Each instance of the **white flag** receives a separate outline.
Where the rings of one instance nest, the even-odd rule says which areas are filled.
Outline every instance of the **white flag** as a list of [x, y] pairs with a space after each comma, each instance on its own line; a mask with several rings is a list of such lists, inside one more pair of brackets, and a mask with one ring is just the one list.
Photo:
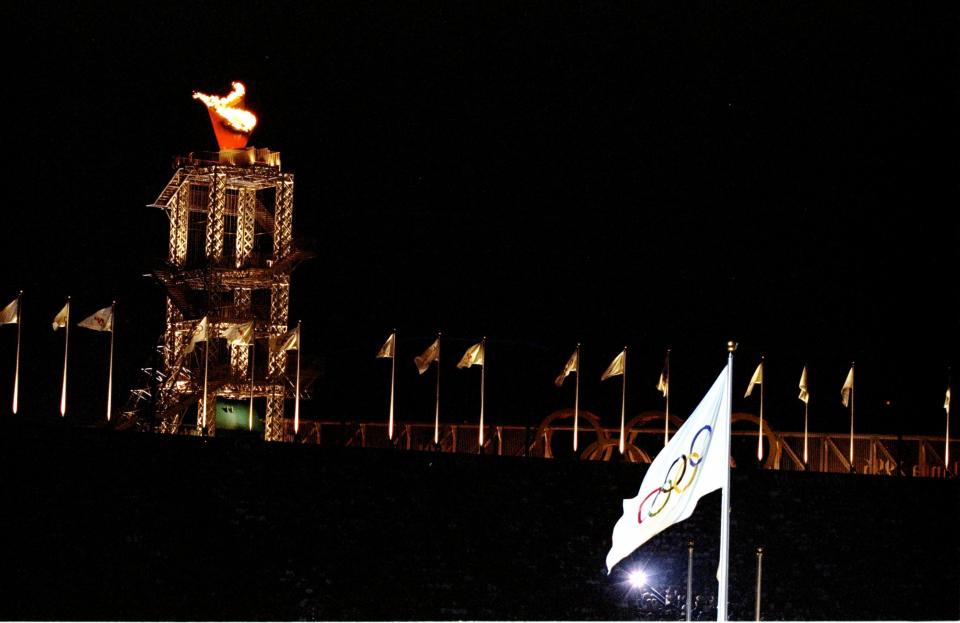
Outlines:
[[185, 354], [191, 353], [195, 350], [195, 345], [199, 342], [206, 342], [208, 338], [208, 321], [205, 315], [197, 324], [192, 334], [189, 342], [184, 351]]
[[392, 332], [391, 334], [378, 352], [376, 358], [395, 358], [395, 340], [396, 334]]
[[420, 375], [424, 374], [427, 370], [432, 362], [436, 361], [439, 362], [440, 352], [440, 339], [439, 337], [419, 356], [414, 358], [414, 361]]
[[111, 305], [96, 312], [92, 315], [80, 321], [77, 326], [98, 331], [113, 331], [113, 306]]
[[945, 397], [945, 401], [943, 407], [949, 414], [950, 400], [950, 388], [948, 387], [946, 391]]
[[798, 398], [806, 404], [808, 404], [809, 400], [808, 386], [807, 375], [807, 369], [804, 365], [802, 372], [800, 380], [799, 385], [800, 392]]
[[689, 517], [702, 496], [725, 486], [729, 464], [726, 452], [726, 440], [729, 433], [730, 398], [727, 392], [729, 367], [725, 367], [701, 402], [651, 464], [644, 477], [638, 494], [635, 498], [623, 500], [623, 515], [614, 527], [611, 548], [606, 558], [608, 573], [620, 561], [651, 538], [668, 527]]
[[851, 366], [841, 391], [841, 397], [843, 406], [845, 407], [849, 406], [850, 396], [854, 386], [854, 368]]
[[565, 365], [562, 372], [556, 378], [554, 382], [557, 387], [561, 387], [565, 379], [570, 373], [575, 372], [579, 373], [578, 369], [579, 365], [579, 349], [577, 349], [571, 355]]
[[254, 320], [243, 323], [230, 323], [226, 324], [222, 335], [230, 346], [248, 346], [253, 342], [254, 334]]
[[69, 315], [70, 301], [68, 300], [64, 307], [58, 313], [53, 320], [53, 330], [66, 327], [69, 321]]
[[602, 375], [601, 377], [601, 381], [611, 377], [624, 374], [625, 366], [626, 348], [614, 358]]
[[753, 389], [755, 385], [762, 385], [763, 381], [763, 360], [758, 365], [750, 381], [744, 397], [750, 397], [752, 393]]
[[460, 369], [470, 367], [474, 365], [484, 366], [484, 343], [480, 342], [470, 347], [465, 353], [456, 367]]
[[300, 324], [297, 327], [280, 336], [275, 336], [270, 338], [270, 348], [273, 350], [285, 351], [284, 350], [299, 350], [300, 346]]
[[19, 298], [16, 298], [1, 311], [0, 312], [0, 325], [7, 324], [16, 324], [19, 320]]
[[665, 398], [669, 396], [669, 357], [665, 362], [664, 366], [660, 375], [656, 389], [662, 393]]

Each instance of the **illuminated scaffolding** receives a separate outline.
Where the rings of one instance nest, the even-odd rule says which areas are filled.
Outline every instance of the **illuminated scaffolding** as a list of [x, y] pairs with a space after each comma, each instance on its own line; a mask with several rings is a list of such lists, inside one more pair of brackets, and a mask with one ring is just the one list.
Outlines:
[[[292, 235], [294, 176], [281, 170], [279, 154], [266, 149], [246, 148], [194, 154], [176, 159], [175, 173], [152, 206], [166, 211], [170, 222], [168, 254], [165, 266], [153, 272], [166, 289], [166, 326], [155, 376], [155, 415], [157, 428], [164, 433], [189, 432], [212, 435], [216, 433], [216, 398], [235, 399], [265, 398], [265, 440], [284, 440], [284, 402], [295, 391], [287, 373], [287, 351], [271, 352], [268, 339], [287, 332], [291, 270], [306, 254], [293, 246]], [[254, 321], [254, 370], [251, 366], [250, 347], [228, 345], [222, 334], [230, 324]], [[208, 341], [198, 343], [192, 353], [186, 352], [192, 333], [203, 316], [208, 318]], [[203, 400], [205, 359], [209, 355], [207, 401]], [[207, 414], [198, 413], [204, 403]]]

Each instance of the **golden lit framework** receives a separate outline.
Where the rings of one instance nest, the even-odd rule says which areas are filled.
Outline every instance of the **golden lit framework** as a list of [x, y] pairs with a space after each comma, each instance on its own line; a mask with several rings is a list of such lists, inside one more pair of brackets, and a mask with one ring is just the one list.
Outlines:
[[[153, 273], [166, 288], [166, 328], [154, 377], [155, 415], [159, 430], [168, 433], [196, 431], [216, 434], [216, 398], [236, 399], [265, 398], [265, 439], [282, 440], [284, 436], [284, 399], [293, 397], [293, 385], [287, 375], [287, 351], [269, 352], [269, 337], [284, 334], [288, 328], [289, 287], [292, 270], [307, 254], [293, 245], [292, 234], [294, 176], [281, 170], [279, 154], [266, 149], [246, 148], [194, 154], [176, 159], [175, 173], [152, 206], [166, 211], [170, 225], [167, 262]], [[229, 344], [223, 335], [231, 325], [254, 321], [254, 352], [252, 358], [249, 346]], [[208, 339], [189, 349], [191, 337], [203, 317], [208, 321]], [[201, 413], [205, 368], [207, 372], [206, 414]]]

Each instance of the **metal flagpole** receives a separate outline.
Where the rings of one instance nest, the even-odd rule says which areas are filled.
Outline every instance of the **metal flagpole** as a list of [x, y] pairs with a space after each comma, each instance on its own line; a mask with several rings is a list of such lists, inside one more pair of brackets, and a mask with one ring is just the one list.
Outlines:
[[107, 400], [107, 421], [111, 421], [112, 403], [112, 377], [114, 353], [114, 338], [116, 325], [115, 318], [115, 301], [113, 301], [111, 305], [111, 319], [110, 342], [109, 370], [108, 377]]
[[757, 561], [755, 607], [755, 621], [760, 621], [761, 597], [762, 575], [762, 564], [763, 548], [759, 546], [756, 551]]
[[951, 376], [948, 368], [948, 384], [944, 406], [946, 413], [945, 449], [944, 455], [945, 469], [949, 471], [949, 454], [950, 432], [950, 394]]
[[[396, 347], [396, 330], [395, 328], [392, 335], [393, 339], [393, 351], [391, 367], [390, 407], [389, 408], [388, 437], [389, 441], [393, 439], [394, 421], [395, 377]], [[299, 364], [299, 351], [298, 353], [298, 366]]]
[[732, 386], [733, 354], [737, 347], [736, 342], [728, 341], [727, 387], [726, 398], [727, 402], [726, 423], [726, 433], [724, 441], [726, 462], [725, 484], [722, 490], [721, 511], [720, 558], [718, 573], [718, 585], [717, 620], [721, 622], [727, 622], [728, 583], [730, 511], [730, 469], [729, 465], [730, 449], [730, 436], [732, 416]]
[[625, 345], [623, 352], [624, 357], [623, 362], [623, 382], [621, 408], [621, 423], [619, 449], [620, 454], [623, 455], [625, 450], [625, 400], [626, 390], [627, 368], [627, 348]]
[[69, 310], [70, 298], [68, 295], [67, 300], [67, 317], [65, 325], [65, 343], [64, 360], [63, 373], [62, 388], [60, 406], [60, 412], [62, 417], [65, 417], [67, 390], [67, 370], [68, 356], [69, 334], [69, 328], [70, 324], [69, 319]]
[[436, 376], [435, 418], [435, 423], [434, 444], [439, 445], [439, 408], [440, 404], [439, 400], [440, 394], [440, 341], [442, 332], [438, 332], [437, 337], [437, 347], [436, 367], [437, 371]]
[[300, 365], [302, 353], [302, 344], [301, 323], [298, 319], [297, 336], [297, 362], [296, 373], [295, 396], [295, 406], [294, 429], [295, 436], [298, 432], [299, 424], [300, 383]]
[[808, 460], [808, 412], [809, 408], [808, 401], [804, 401], [805, 406], [804, 443], [804, 466], [806, 467]]
[[760, 403], [760, 422], [758, 430], [758, 438], [757, 455], [758, 461], [762, 461], [763, 457], [763, 444], [762, 440], [763, 434], [763, 418], [764, 396], [765, 379], [764, 376], [765, 372], [764, 357], [762, 354], [761, 358], [761, 362]]
[[201, 433], [206, 436], [207, 430], [207, 416], [208, 384], [208, 377], [210, 333], [209, 320], [205, 330], [204, 343], [205, 353], [204, 376], [203, 401], [202, 406], [203, 410], [202, 417], [202, 428]]
[[255, 320], [251, 336], [251, 353], [250, 376], [250, 394], [248, 414], [248, 430], [252, 432], [252, 421], [254, 409], [254, 384], [255, 362], [255, 354], [256, 350], [255, 339]]
[[580, 365], [580, 344], [578, 341], [576, 348], [576, 360], [577, 366], [575, 384], [574, 418], [573, 443], [573, 451], [576, 452], [578, 448], [578, 426], [579, 404], [579, 387]]
[[485, 354], [485, 335], [481, 342], [481, 351], [483, 358], [483, 363], [481, 366], [481, 406], [480, 413], [479, 436], [479, 450], [482, 454], [484, 443], [484, 435], [483, 431], [484, 421], [484, 405], [485, 383], [485, 371], [486, 367]]
[[666, 375], [665, 382], [666, 387], [665, 400], [666, 403], [665, 412], [664, 445], [666, 446], [669, 441], [669, 403], [670, 393], [669, 389], [670, 379], [670, 368], [669, 363], [670, 349], [667, 349], [666, 363], [665, 368]]
[[13, 392], [12, 409], [13, 414], [16, 415], [18, 408], [19, 371], [20, 348], [21, 342], [22, 308], [22, 291], [19, 292], [17, 302], [17, 343], [15, 369], [15, 375]]
[[688, 558], [687, 581], [686, 604], [686, 620], [691, 622], [692, 618], [692, 568], [694, 545], [694, 540], [689, 540], [687, 544], [688, 548]]
[[[850, 397], [850, 436], [849, 459], [850, 469], [854, 471], [854, 406], [855, 384], [855, 371], [854, 376], [851, 380]], [[851, 364], [851, 371], [855, 370], [853, 361]]]

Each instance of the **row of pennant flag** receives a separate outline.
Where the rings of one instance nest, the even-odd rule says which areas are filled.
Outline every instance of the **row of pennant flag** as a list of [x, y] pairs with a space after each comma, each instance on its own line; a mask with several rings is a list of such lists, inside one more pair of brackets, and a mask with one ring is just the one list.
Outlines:
[[[107, 417], [110, 421], [112, 401], [113, 342], [115, 302], [78, 322], [79, 327], [111, 334], [108, 380]], [[481, 366], [481, 389], [479, 443], [483, 448], [484, 440], [485, 338], [465, 350], [456, 366], [460, 369]], [[13, 413], [17, 413], [19, 382], [20, 335], [22, 293], [0, 311], [0, 325], [17, 324], [18, 332], [13, 401]], [[627, 351], [625, 346], [614, 358], [601, 375], [601, 381], [618, 376], [624, 377], [621, 405], [620, 454], [625, 452], [625, 414]], [[578, 444], [580, 344], [578, 344], [553, 382], [559, 388], [570, 375], [576, 373], [576, 386], [574, 402], [574, 452]], [[53, 330], [65, 329], [64, 363], [60, 405], [61, 416], [66, 413], [68, 351], [71, 302], [69, 296], [64, 306], [53, 318]], [[394, 406], [396, 367], [396, 330], [389, 335], [375, 356], [392, 360], [388, 437], [392, 440], [394, 429]], [[251, 346], [254, 342], [254, 324], [252, 320], [244, 323], [225, 323], [220, 335], [232, 346]], [[762, 430], [764, 414], [764, 362], [762, 357], [748, 383], [744, 398], [751, 397], [756, 387], [760, 386], [760, 426], [758, 433], [757, 458], [763, 460]], [[668, 349], [656, 387], [666, 401], [664, 432], [664, 444], [669, 443], [670, 353]], [[854, 367], [852, 363], [840, 391], [842, 404], [850, 409], [850, 461], [853, 462], [854, 392]], [[301, 350], [300, 323], [284, 334], [270, 337], [268, 347], [273, 351]], [[441, 333], [414, 361], [419, 373], [424, 375], [434, 362], [440, 363]], [[804, 460], [807, 461], [807, 447], [809, 392], [807, 367], [803, 366], [799, 383], [799, 398], [805, 405], [804, 444]], [[197, 343], [207, 341], [210, 331], [207, 316], [198, 321], [184, 350], [184, 355], [193, 352]], [[299, 405], [300, 357], [297, 357], [294, 427], [296, 433], [299, 427]], [[438, 364], [436, 379], [436, 397], [434, 442], [439, 443], [439, 401], [440, 377]], [[206, 418], [206, 393], [208, 361], [205, 357], [204, 392], [201, 418]], [[948, 386], [943, 407], [947, 412], [947, 438], [949, 442], [949, 414], [950, 390]], [[253, 380], [251, 373], [251, 402]]]
[[[578, 450], [580, 344], [578, 344], [553, 383], [560, 388], [571, 373], [576, 373], [576, 387], [574, 401], [573, 450]], [[627, 346], [614, 357], [601, 376], [601, 381], [618, 376], [624, 377], [621, 404], [621, 421], [619, 451], [622, 455], [625, 451], [625, 414]], [[764, 413], [764, 361], [762, 357], [748, 383], [744, 398], [751, 397], [756, 387], [760, 386], [760, 409], [757, 450], [757, 459], [762, 461], [764, 456], [762, 433]], [[850, 442], [849, 461], [853, 464], [854, 382], [854, 364], [852, 364], [840, 390], [841, 403], [850, 409]], [[666, 401], [664, 428], [664, 446], [669, 442], [670, 354], [668, 350], [656, 387]], [[808, 436], [809, 428], [809, 391], [807, 367], [803, 366], [800, 378], [798, 399], [805, 404], [804, 443], [804, 462], [809, 458]], [[440, 356], [441, 334], [418, 356], [413, 360], [421, 376], [425, 373], [433, 362], [439, 362]], [[486, 338], [467, 349], [457, 364], [458, 369], [467, 368], [475, 365], [484, 366], [485, 346]], [[396, 331], [389, 336], [377, 354], [377, 358], [396, 359]], [[394, 423], [395, 362], [392, 368], [388, 435], [392, 440]], [[435, 421], [434, 442], [438, 443], [439, 427], [439, 366], [437, 372], [437, 400]], [[480, 445], [483, 446], [483, 391], [484, 379], [481, 375]], [[950, 390], [949, 385], [946, 390], [944, 408], [947, 412], [947, 423], [946, 436], [949, 444], [949, 414]]]
[[[112, 386], [114, 351], [114, 332], [116, 303], [114, 302], [78, 322], [75, 326], [110, 334], [110, 351], [108, 373], [106, 419], [110, 421], [112, 413]], [[22, 316], [22, 292], [0, 311], [0, 325], [17, 324], [17, 341], [12, 408], [13, 415], [17, 413], [19, 397], [19, 374]], [[65, 347], [60, 402], [60, 415], [65, 416], [67, 408], [67, 378], [69, 354], [69, 340], [71, 301], [68, 296], [66, 303], [54, 317], [52, 323], [53, 331], [64, 329]], [[252, 346], [254, 342], [254, 324], [252, 320], [244, 323], [227, 323], [222, 326], [221, 336], [232, 346]], [[269, 346], [272, 351], [300, 350], [300, 323], [284, 334], [270, 337]], [[199, 342], [206, 342], [210, 333], [208, 318], [206, 316], [198, 321], [183, 352], [184, 355], [192, 353]], [[204, 389], [201, 405], [201, 425], [205, 426], [209, 360], [209, 351], [206, 350], [204, 364]], [[295, 416], [296, 424], [299, 424], [299, 400], [300, 362], [298, 356], [297, 363]], [[251, 373], [251, 402], [253, 395], [253, 377]], [[249, 412], [252, 419], [252, 404]]]

